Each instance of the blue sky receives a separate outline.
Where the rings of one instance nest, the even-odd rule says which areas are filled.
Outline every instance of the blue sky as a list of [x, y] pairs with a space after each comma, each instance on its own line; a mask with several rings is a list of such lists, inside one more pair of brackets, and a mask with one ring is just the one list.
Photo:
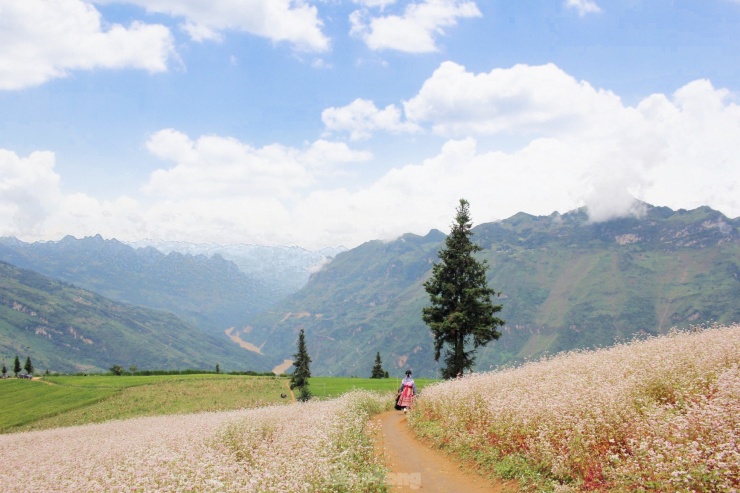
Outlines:
[[0, 234], [31, 241], [100, 234], [125, 241], [147, 238], [213, 243], [286, 244], [312, 249], [341, 245], [352, 247], [369, 240], [449, 228], [459, 198], [469, 199], [475, 224], [503, 219], [522, 211], [540, 216], [586, 206], [594, 222], [641, 212], [638, 200], [675, 209], [708, 205], [731, 217], [740, 216], [740, 0], [531, 0], [527, 2], [487, 0], [93, 0], [0, 0]]

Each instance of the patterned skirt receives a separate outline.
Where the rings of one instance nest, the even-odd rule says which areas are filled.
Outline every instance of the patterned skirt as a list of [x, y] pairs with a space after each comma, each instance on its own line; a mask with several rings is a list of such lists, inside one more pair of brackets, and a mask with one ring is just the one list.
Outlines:
[[403, 407], [410, 408], [412, 405], [414, 395], [413, 394], [413, 387], [404, 385], [402, 390], [401, 395], [398, 401], [398, 406]]

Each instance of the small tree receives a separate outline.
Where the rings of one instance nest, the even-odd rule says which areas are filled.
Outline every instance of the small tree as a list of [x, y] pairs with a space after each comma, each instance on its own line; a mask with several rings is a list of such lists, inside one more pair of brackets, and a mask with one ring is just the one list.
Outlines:
[[378, 378], [376, 379], [384, 378], [386, 372], [383, 370], [381, 358], [379, 353], [377, 351], [374, 365], [371, 372], [371, 378]]
[[298, 340], [297, 353], [293, 355], [294, 359], [293, 366], [295, 366], [295, 370], [292, 375], [290, 381], [290, 389], [292, 390], [296, 388], [300, 389], [299, 400], [306, 401], [311, 398], [311, 394], [308, 388], [309, 384], [308, 379], [311, 375], [310, 370], [310, 365], [311, 359], [308, 354], [306, 349], [304, 329], [301, 329]]
[[7, 368], [5, 362], [3, 362], [2, 369], [2, 375], [3, 375], [7, 374]]
[[309, 389], [307, 383], [305, 386], [300, 388], [299, 394], [297, 398], [297, 400], [304, 402], [306, 402], [312, 398], [312, 394]]
[[14, 373], [17, 378], [18, 375], [22, 369], [19, 357], [16, 354], [14, 364]]
[[220, 374], [221, 370], [220, 369], [220, 365], [217, 363], [215, 367], [215, 372], [216, 374]]
[[[501, 311], [502, 305], [493, 305], [491, 297], [501, 295], [488, 286], [486, 279], [487, 262], [477, 260], [473, 255], [483, 249], [471, 241], [472, 227], [468, 201], [461, 199], [452, 229], [445, 242], [445, 248], [438, 253], [441, 262], [434, 265], [431, 278], [423, 285], [429, 295], [431, 305], [423, 309], [423, 320], [430, 328], [434, 337], [435, 361], [439, 360], [442, 348], [447, 345], [445, 356], [445, 366], [442, 370], [442, 377], [452, 378], [471, 368], [475, 361], [475, 352], [478, 347], [500, 337], [501, 333], [496, 328], [506, 323], [493, 314]], [[472, 342], [473, 348], [467, 351], [464, 348]]]
[[25, 362], [24, 368], [29, 375], [33, 375], [34, 369], [30, 356], [27, 356], [27, 358]]
[[110, 368], [111, 373], [112, 373], [117, 376], [119, 376], [123, 375], [124, 371], [124, 369], [122, 366], [118, 365], [114, 365], [114, 366]]

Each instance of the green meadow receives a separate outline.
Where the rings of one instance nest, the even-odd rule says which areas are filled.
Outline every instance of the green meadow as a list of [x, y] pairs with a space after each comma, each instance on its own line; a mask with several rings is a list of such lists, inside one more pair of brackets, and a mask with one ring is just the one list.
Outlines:
[[[76, 376], [49, 376], [33, 380], [8, 379], [0, 381], [0, 433], [46, 429], [146, 416], [222, 411], [259, 407], [292, 402], [287, 378], [217, 374], [191, 374], [187, 375], [124, 376], [102, 375]], [[356, 388], [393, 394], [400, 386], [400, 379], [394, 378], [385, 379], [322, 377], [314, 377], [309, 380], [310, 389], [315, 399], [334, 398]], [[436, 380], [417, 378], [416, 383], [419, 391]]]
[[[351, 390], [356, 389], [385, 392], [395, 392], [399, 389], [401, 380], [400, 378], [373, 379], [369, 378], [339, 377], [312, 377], [309, 381], [309, 387], [312, 394], [318, 398], [330, 398], [337, 397]], [[426, 386], [439, 380], [431, 379], [423, 379], [414, 379], [419, 393]]]

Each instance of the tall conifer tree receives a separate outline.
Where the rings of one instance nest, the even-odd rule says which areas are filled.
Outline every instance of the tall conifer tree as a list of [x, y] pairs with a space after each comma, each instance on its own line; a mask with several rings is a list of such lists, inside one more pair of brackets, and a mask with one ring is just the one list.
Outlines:
[[295, 370], [290, 380], [290, 389], [299, 388], [299, 395], [298, 399], [305, 402], [311, 398], [311, 394], [308, 388], [309, 384], [308, 379], [311, 375], [310, 370], [310, 365], [311, 359], [308, 354], [306, 349], [304, 329], [300, 330], [298, 342], [297, 353], [293, 355], [294, 359], [293, 366], [295, 366]]
[[14, 364], [14, 371], [16, 378], [22, 369], [19, 357], [16, 354]]
[[[504, 325], [504, 321], [494, 315], [502, 310], [502, 305], [494, 305], [491, 297], [501, 295], [488, 286], [486, 279], [487, 262], [477, 260], [473, 255], [483, 249], [472, 241], [472, 225], [468, 202], [461, 198], [452, 229], [445, 242], [445, 248], [439, 251], [440, 262], [434, 265], [431, 278], [423, 285], [429, 295], [431, 305], [423, 309], [423, 320], [430, 328], [434, 337], [435, 361], [440, 359], [442, 348], [446, 347], [442, 377], [452, 378], [471, 368], [475, 361], [475, 352], [477, 348], [501, 337], [497, 327]], [[465, 350], [472, 344], [472, 349]]]
[[379, 351], [377, 352], [374, 365], [371, 372], [371, 378], [376, 378], [380, 379], [385, 377], [385, 372], [382, 367], [382, 363]]
[[28, 374], [33, 374], [34, 370], [33, 364], [32, 364], [30, 356], [27, 356], [26, 362], [25, 363], [24, 368]]

